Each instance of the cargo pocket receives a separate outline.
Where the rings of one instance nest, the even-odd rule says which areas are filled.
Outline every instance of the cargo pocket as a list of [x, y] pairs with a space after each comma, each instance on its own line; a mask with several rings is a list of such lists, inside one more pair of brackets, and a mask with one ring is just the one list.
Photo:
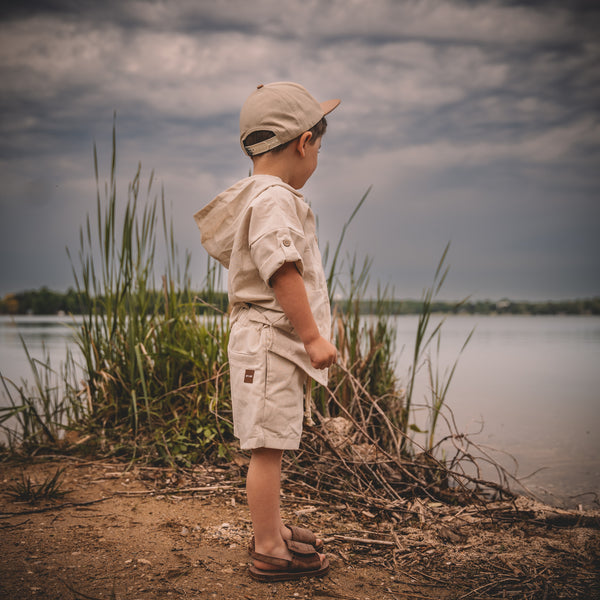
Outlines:
[[230, 369], [231, 393], [235, 436], [239, 438], [242, 449], [259, 447], [264, 446], [262, 428], [262, 424], [264, 420], [266, 379], [268, 326], [261, 323], [249, 321], [242, 316], [232, 327], [229, 340], [228, 353]]

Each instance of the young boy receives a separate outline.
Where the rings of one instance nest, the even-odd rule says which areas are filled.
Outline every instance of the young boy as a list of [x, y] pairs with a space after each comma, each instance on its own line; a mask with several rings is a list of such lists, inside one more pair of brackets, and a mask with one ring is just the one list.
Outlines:
[[[235, 184], [194, 215], [202, 234], [202, 242], [207, 251], [228, 269], [228, 291], [231, 308], [231, 329], [228, 353], [230, 368], [234, 430], [242, 449], [252, 449], [246, 487], [254, 534], [250, 548], [253, 564], [249, 567], [251, 576], [262, 581], [294, 579], [305, 576], [322, 576], [329, 571], [329, 561], [320, 551], [324, 545], [309, 530], [284, 525], [279, 511], [282, 450], [298, 448], [302, 431], [304, 385], [309, 391], [310, 377], [323, 384], [327, 384], [327, 369], [336, 361], [336, 349], [330, 342], [330, 312], [327, 288], [317, 241], [314, 215], [299, 191], [316, 169], [321, 141], [327, 125], [325, 116], [341, 102], [334, 99], [320, 104], [300, 85], [286, 81], [259, 86], [246, 100], [240, 114], [240, 140], [243, 150], [253, 161], [253, 175]], [[307, 412], [310, 416], [310, 399], [307, 393]]]

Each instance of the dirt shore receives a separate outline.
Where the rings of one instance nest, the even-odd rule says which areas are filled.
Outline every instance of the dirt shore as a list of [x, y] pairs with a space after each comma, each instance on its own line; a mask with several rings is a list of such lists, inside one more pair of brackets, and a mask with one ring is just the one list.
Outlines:
[[[0, 496], [0, 598], [10, 600], [75, 599], [150, 600], [203, 599], [238, 600], [338, 598], [349, 600], [434, 599], [447, 600], [513, 598], [523, 599], [600, 598], [600, 542], [598, 513], [565, 513], [522, 499], [487, 514], [477, 507], [444, 508], [423, 503], [415, 504], [423, 518], [405, 522], [382, 522], [367, 512], [357, 514], [350, 506], [324, 507], [321, 503], [283, 493], [281, 506], [288, 521], [311, 527], [325, 539], [332, 570], [325, 578], [294, 583], [263, 584], [252, 581], [247, 572], [248, 557], [245, 549], [252, 531], [238, 468], [201, 467], [186, 475], [167, 470], [138, 467], [129, 469], [127, 464], [56, 458], [28, 463], [0, 462], [2, 489]], [[59, 499], [32, 504], [18, 501], [8, 494], [8, 487], [23, 478], [40, 483], [55, 473], [57, 468], [65, 468], [61, 476], [62, 488], [69, 492]]]

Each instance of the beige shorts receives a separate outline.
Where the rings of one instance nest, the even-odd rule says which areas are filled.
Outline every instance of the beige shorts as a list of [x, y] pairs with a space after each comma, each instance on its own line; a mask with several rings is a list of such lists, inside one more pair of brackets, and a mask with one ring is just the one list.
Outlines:
[[234, 433], [239, 440], [242, 449], [266, 448], [281, 449], [297, 449], [300, 443], [303, 421], [303, 389], [306, 378], [305, 372], [294, 363], [270, 351], [274, 328], [264, 323], [251, 320], [246, 311], [232, 325], [229, 342], [228, 351], [230, 370]]

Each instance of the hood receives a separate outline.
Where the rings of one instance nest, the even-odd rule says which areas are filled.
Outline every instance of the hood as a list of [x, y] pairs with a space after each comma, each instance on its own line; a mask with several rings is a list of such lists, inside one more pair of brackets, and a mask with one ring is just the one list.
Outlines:
[[295, 194], [299, 195], [295, 189], [285, 183], [278, 177], [270, 175], [256, 175], [241, 180], [220, 194], [201, 210], [194, 214], [195, 221], [200, 230], [202, 243], [209, 254], [228, 269], [235, 236], [244, 217], [247, 208], [254, 199], [268, 188], [275, 186], [282, 186]]

